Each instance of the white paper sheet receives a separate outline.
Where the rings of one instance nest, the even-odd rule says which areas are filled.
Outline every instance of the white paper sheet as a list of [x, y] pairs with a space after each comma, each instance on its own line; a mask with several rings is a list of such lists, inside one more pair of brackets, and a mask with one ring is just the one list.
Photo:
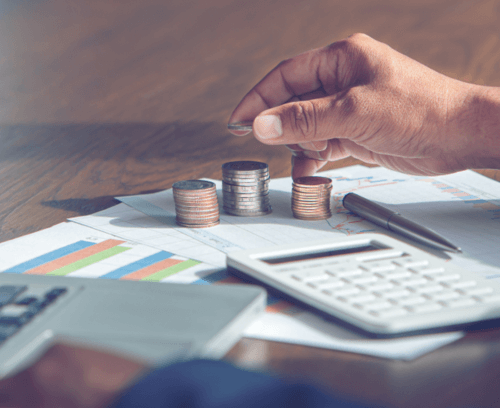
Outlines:
[[[44, 274], [59, 274], [63, 272], [68, 277], [127, 279], [131, 278], [174, 283], [198, 283], [208, 276], [214, 276], [213, 266], [205, 264], [195, 264], [189, 259], [135, 242], [122, 240], [115, 236], [75, 223], [62, 223], [50, 228], [9, 241], [0, 244], [1, 272], [18, 273], [41, 273], [40, 267], [45, 268]], [[328, 322], [310, 313], [304, 312], [291, 306], [283, 309], [286, 313], [267, 313], [246, 330], [245, 336], [278, 341], [306, 344], [313, 346], [343, 350], [396, 359], [411, 359], [462, 337], [461, 333], [425, 336], [394, 340], [370, 340]], [[187, 268], [169, 273], [164, 277], [158, 275], [169, 271], [169, 267], [161, 263], [170, 260], [177, 262], [174, 267], [187, 264]], [[117, 250], [110, 254], [103, 248], [87, 251], [109, 242]], [[268, 309], [273, 309], [276, 304]]]
[[[493, 265], [500, 264], [500, 257], [495, 244], [498, 240], [500, 224], [500, 184], [471, 171], [433, 178], [409, 176], [382, 168], [367, 168], [360, 165], [321, 173], [333, 179], [333, 215], [329, 220], [313, 222], [293, 219], [290, 208], [291, 190], [291, 178], [270, 180], [270, 193], [273, 213], [263, 217], [236, 217], [221, 213], [221, 225], [207, 229], [198, 230], [178, 227], [175, 223], [175, 209], [171, 190], [148, 195], [117, 198], [152, 217], [141, 216], [131, 210], [127, 211], [121, 206], [91, 216], [77, 217], [74, 221], [120, 236], [132, 237], [139, 242], [159, 248], [165, 248], [169, 245], [160, 241], [166, 237], [180, 239], [179, 243], [173, 243], [170, 251], [221, 267], [225, 265], [225, 253], [242, 248], [253, 248], [329, 237], [331, 233], [348, 235], [370, 231], [388, 233], [387, 231], [359, 218], [342, 207], [341, 200], [344, 194], [352, 191], [400, 211], [404, 215], [441, 233], [451, 241], [464, 249], [464, 254], [451, 255], [452, 262], [460, 262], [461, 266], [493, 279], [500, 278], [499, 270]], [[248, 329], [247, 336], [312, 345], [321, 335], [316, 335], [319, 331], [331, 341], [321, 341], [322, 347], [339, 348], [338, 339], [334, 335], [333, 323], [327, 322], [310, 327], [317, 317], [309, 313], [297, 311], [291, 315], [279, 312]], [[425, 336], [424, 342], [421, 338], [412, 338], [427, 346], [420, 348], [415, 345], [407, 348], [401, 340], [367, 341], [371, 346], [363, 351], [350, 349], [354, 351], [392, 358], [414, 358], [431, 349], [433, 344], [438, 347], [461, 336], [456, 333], [437, 336]], [[118, 210], [127, 215], [125, 220], [113, 214]], [[348, 351], [352, 341], [343, 341]], [[281, 327], [278, 334], [272, 327]], [[382, 348], [376, 344], [391, 344]], [[220, 190], [221, 181], [215, 181]], [[433, 251], [438, 255], [443, 256], [439, 251]]]

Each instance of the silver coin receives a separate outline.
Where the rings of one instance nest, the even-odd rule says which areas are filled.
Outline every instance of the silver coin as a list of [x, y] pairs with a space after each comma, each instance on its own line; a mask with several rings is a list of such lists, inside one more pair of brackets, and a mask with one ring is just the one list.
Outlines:
[[234, 178], [224, 177], [224, 175], [222, 181], [228, 184], [237, 185], [251, 185], [265, 182], [270, 180], [270, 178], [268, 177], [256, 178], [249, 178], [245, 179], [239, 178]]
[[236, 207], [250, 207], [254, 206], [254, 207], [258, 206], [269, 205], [270, 201], [268, 197], [266, 199], [251, 201], [226, 200], [225, 199], [223, 205], [226, 206], [231, 205], [229, 206]]
[[173, 184], [172, 187], [175, 190], [202, 190], [211, 188], [215, 188], [215, 184], [213, 182], [202, 180], [182, 180], [184, 181], [179, 181]]
[[244, 216], [258, 216], [270, 214], [272, 211], [272, 207], [267, 207], [269, 208], [264, 211], [255, 211], [239, 210], [228, 208], [224, 208], [225, 212], [231, 215]]
[[269, 177], [269, 169], [262, 169], [264, 170], [249, 171], [241, 172], [243, 171], [234, 170], [236, 171], [230, 170], [223, 170], [222, 175], [223, 173], [223, 177], [229, 177], [241, 179], [252, 179], [258, 177]]
[[250, 173], [262, 171], [268, 171], [268, 165], [265, 163], [253, 161], [235, 161], [233, 162], [228, 162], [223, 164], [222, 167], [223, 171], [235, 172], [239, 172]]
[[228, 123], [227, 127], [228, 127], [229, 130], [251, 131], [252, 131], [253, 121], [241, 121], [239, 122]]
[[267, 201], [269, 201], [269, 195], [264, 195], [266, 196], [250, 197], [230, 197], [228, 196], [224, 197], [223, 202], [226, 203], [230, 202], [233, 203], [257, 203]]
[[231, 185], [223, 183], [223, 191], [238, 193], [252, 193], [267, 192], [268, 190], [268, 183], [262, 183], [261, 185], [247, 186], [239, 186]]

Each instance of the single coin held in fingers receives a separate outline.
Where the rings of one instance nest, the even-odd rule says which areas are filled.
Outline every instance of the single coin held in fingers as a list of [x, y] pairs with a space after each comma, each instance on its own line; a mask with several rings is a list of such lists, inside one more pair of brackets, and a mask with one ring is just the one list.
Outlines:
[[253, 121], [243, 121], [239, 122], [236, 122], [230, 123], [229, 122], [227, 126], [229, 130], [246, 131], [252, 131], [253, 129]]

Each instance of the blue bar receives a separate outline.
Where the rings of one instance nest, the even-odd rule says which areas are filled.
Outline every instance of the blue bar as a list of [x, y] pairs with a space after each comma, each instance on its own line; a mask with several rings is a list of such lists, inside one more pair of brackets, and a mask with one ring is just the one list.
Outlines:
[[154, 264], [163, 260], [170, 258], [174, 254], [164, 251], [159, 252], [137, 261], [121, 267], [106, 274], [99, 277], [105, 279], [119, 279], [124, 276], [141, 269]]
[[212, 284], [225, 279], [231, 276], [228, 272], [226, 268], [222, 270], [218, 271], [205, 276], [197, 281], [193, 282], [193, 284], [204, 285], [208, 284]]
[[23, 273], [29, 270], [67, 255], [88, 247], [94, 245], [94, 242], [83, 241], [79, 241], [75, 243], [68, 245], [35, 258], [17, 265], [6, 270], [3, 272], [10, 273]]

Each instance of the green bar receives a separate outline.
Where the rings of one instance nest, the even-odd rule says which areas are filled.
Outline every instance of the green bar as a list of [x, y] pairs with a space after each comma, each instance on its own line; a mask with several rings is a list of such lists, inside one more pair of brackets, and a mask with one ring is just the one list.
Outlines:
[[119, 254], [131, 248], [128, 247], [117, 246], [110, 248], [77, 261], [55, 270], [51, 272], [47, 273], [47, 275], [62, 276], [66, 275], [70, 273], [85, 267], [103, 260], [110, 257]]
[[169, 276], [177, 273], [196, 265], [201, 263], [199, 261], [191, 260], [187, 260], [167, 268], [159, 271], [146, 277], [141, 279], [143, 281], [153, 281], [157, 282]]

